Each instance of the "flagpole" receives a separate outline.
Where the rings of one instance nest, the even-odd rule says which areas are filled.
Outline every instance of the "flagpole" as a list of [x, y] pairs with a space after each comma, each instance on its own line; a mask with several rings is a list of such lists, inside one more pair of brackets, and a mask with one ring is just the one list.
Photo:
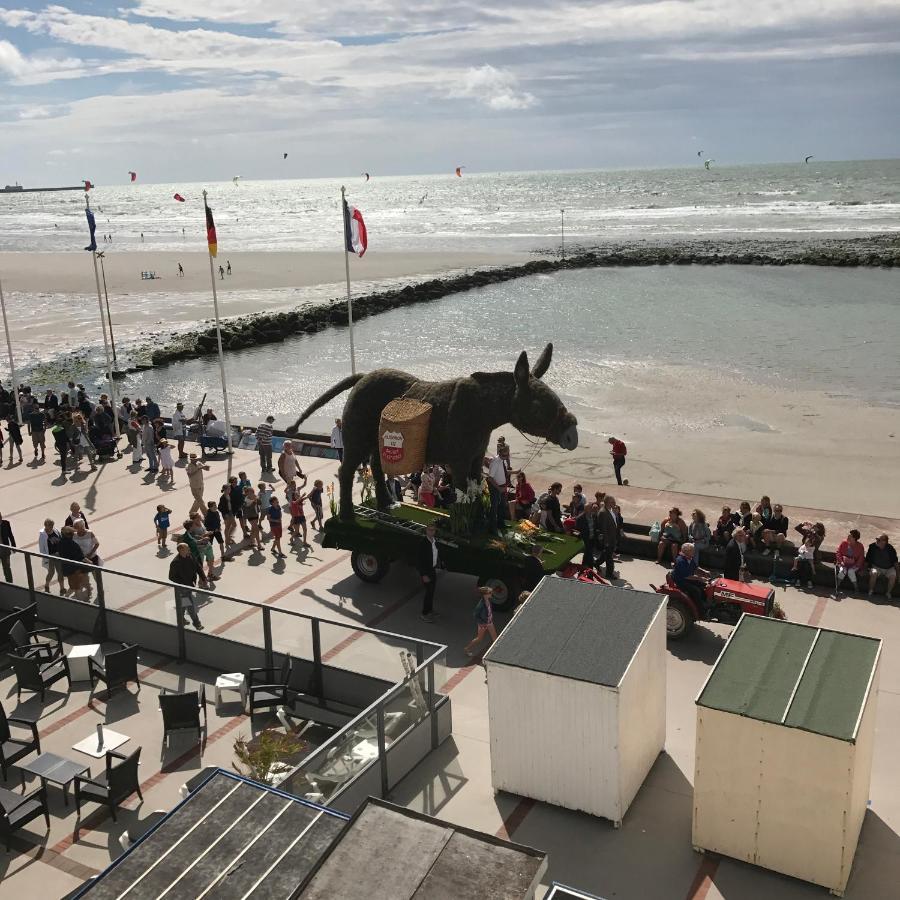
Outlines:
[[[225, 371], [222, 339], [214, 269], [213, 256], [208, 244], [208, 252], [214, 308], [220, 375], [223, 393], [223, 407], [225, 419], [228, 454], [233, 452], [232, 436]], [[207, 207], [207, 191], [203, 190], [204, 212]]]
[[98, 256], [100, 260], [100, 266], [103, 285], [103, 289], [106, 308], [106, 314], [109, 327], [109, 335], [111, 344], [113, 365], [117, 367], [117, 357], [114, 339], [113, 329], [108, 299], [107, 285], [105, 277], [104, 252], [99, 252]]
[[356, 375], [354, 342], [353, 327], [353, 318], [351, 288], [349, 262], [349, 252], [347, 248], [345, 211], [346, 207], [345, 192], [345, 187], [341, 186], [341, 192], [342, 202], [341, 207], [345, 233], [344, 246], [345, 266], [347, 295], [351, 369], [351, 374]]
[[565, 240], [564, 221], [564, 217], [565, 209], [561, 207], [561, 256], [564, 261], [565, 257]]
[[2, 309], [2, 316], [8, 352], [11, 375], [11, 388], [14, 395], [17, 413], [17, 419], [20, 426], [24, 424], [22, 413], [13, 354], [4, 297], [2, 289], [2, 281], [0, 281], [0, 309]]
[[[101, 293], [99, 270], [97, 260], [97, 252], [95, 248], [91, 250], [95, 279], [104, 345], [113, 421], [116, 438], [120, 437], [120, 430], [118, 414], [118, 407], [112, 370], [109, 343], [107, 336], [106, 323], [104, 316], [103, 299]], [[85, 190], [85, 198], [86, 210], [90, 210], [89, 195]], [[92, 236], [92, 244], [96, 245], [96, 240]]]

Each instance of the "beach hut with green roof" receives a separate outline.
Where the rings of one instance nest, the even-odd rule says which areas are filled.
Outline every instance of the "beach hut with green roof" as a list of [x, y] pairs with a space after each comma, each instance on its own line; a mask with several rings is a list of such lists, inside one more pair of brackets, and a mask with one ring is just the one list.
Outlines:
[[842, 895], [848, 881], [868, 801], [873, 751], [881, 642], [876, 639], [755, 616], [744, 616], [731, 636], [697, 698], [697, 724], [692, 841], [696, 849], [712, 851], [755, 864], [829, 888], [833, 894]]

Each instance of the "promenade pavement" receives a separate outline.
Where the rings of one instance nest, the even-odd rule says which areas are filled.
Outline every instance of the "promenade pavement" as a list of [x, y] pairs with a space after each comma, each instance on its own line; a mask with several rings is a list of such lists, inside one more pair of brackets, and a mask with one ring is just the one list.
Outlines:
[[[339, 621], [366, 624], [449, 644], [444, 690], [453, 699], [453, 735], [394, 789], [391, 800], [475, 828], [550, 851], [549, 878], [572, 884], [604, 897], [694, 900], [767, 898], [771, 900], [822, 897], [822, 890], [741, 862], [694, 854], [690, 839], [695, 729], [695, 697], [731, 630], [724, 626], [697, 627], [688, 640], [669, 646], [667, 745], [618, 831], [606, 821], [491, 790], [485, 676], [478, 659], [469, 660], [461, 650], [473, 633], [474, 578], [444, 573], [439, 578], [436, 607], [442, 615], [435, 626], [418, 619], [420, 586], [414, 571], [395, 564], [380, 585], [364, 585], [353, 575], [346, 551], [325, 550], [314, 537], [309, 551], [292, 551], [285, 560], [241, 550], [226, 566], [214, 593], [245, 597], [278, 609], [296, 610]], [[38, 530], [48, 514], [61, 524], [73, 499], [81, 503], [98, 538], [105, 567], [165, 580], [169, 559], [158, 557], [151, 516], [160, 501], [172, 508], [174, 524], [192, 503], [183, 469], [177, 468], [174, 489], [138, 472], [122, 460], [62, 480], [56, 465], [18, 466], [0, 471], [0, 512], [11, 521], [19, 545], [36, 549]], [[846, 595], [836, 602], [825, 591], [801, 592], [789, 588], [778, 593], [789, 620], [880, 637], [884, 642], [871, 801], [846, 897], [861, 900], [895, 899], [900, 878], [900, 780], [896, 766], [896, 749], [900, 744], [900, 606], [880, 599]], [[15, 884], [34, 887], [47, 871], [47, 885], [74, 886], [75, 880], [56, 865], [61, 859], [98, 869], [119, 851], [113, 839], [53, 842], [55, 857], [45, 851], [10, 856], [5, 874], [21, 873]], [[107, 603], [150, 617], [175, 621], [171, 589], [133, 586], [121, 578], [104, 578]], [[695, 502], [712, 514], [724, 501], [634, 488], [616, 491], [627, 520], [651, 523], [674, 502], [687, 512]], [[209, 631], [258, 640], [258, 617], [217, 595], [200, 612]], [[210, 460], [208, 500], [215, 498], [229, 471], [246, 470], [254, 484], [260, 479], [256, 454], [238, 450], [232, 460]], [[648, 561], [623, 559], [619, 566], [623, 581], [643, 590], [664, 577], [663, 569]], [[147, 792], [140, 812], [170, 807], [178, 788], [161, 781]], [[806, 512], [836, 535], [858, 516], [788, 509], [792, 520]], [[301, 461], [310, 479], [336, 480], [335, 462], [304, 457]], [[289, 629], [274, 629], [277, 648], [303, 652], [302, 640]], [[324, 647], [353, 658], [343, 640], [344, 632], [324, 630]], [[396, 663], [358, 641], [351, 650], [388, 669]], [[209, 761], [227, 765], [230, 731]], [[897, 520], [865, 520], [866, 528], [891, 530]], [[15, 701], [3, 681], [0, 693], [10, 715]], [[48, 707], [40, 725], [53, 727], [56, 714]], [[535, 477], [535, 487], [554, 477], [551, 470]], [[174, 663], [174, 677], [191, 677]], [[210, 733], [230, 723], [210, 725]], [[606, 486], [583, 483], [592, 490]]]

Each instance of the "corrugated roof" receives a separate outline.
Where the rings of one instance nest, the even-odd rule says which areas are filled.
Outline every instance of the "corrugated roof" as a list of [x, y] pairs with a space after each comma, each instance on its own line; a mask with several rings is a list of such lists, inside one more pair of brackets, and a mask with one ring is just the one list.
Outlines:
[[698, 705], [804, 730], [843, 740], [853, 740], [880, 644], [876, 639], [754, 616], [745, 616], [738, 625], [697, 700]]
[[544, 867], [546, 853], [473, 831], [378, 800], [371, 798], [358, 811], [296, 896], [301, 900], [460, 900], [522, 900], [527, 897]]
[[589, 584], [569, 579], [545, 578], [484, 657], [488, 664], [498, 663], [613, 687], [619, 684], [629, 663], [655, 616], [666, 601], [664, 597], [653, 593]]

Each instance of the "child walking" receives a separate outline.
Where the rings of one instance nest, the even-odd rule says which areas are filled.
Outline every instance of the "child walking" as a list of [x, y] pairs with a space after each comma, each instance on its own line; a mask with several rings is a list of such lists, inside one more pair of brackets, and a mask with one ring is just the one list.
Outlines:
[[174, 465], [171, 447], [165, 439], [159, 444], [159, 461], [161, 469], [161, 477], [168, 477], [171, 484], [174, 484], [174, 478], [173, 469]]
[[162, 504], [160, 504], [156, 507], [157, 511], [153, 521], [156, 527], [156, 535], [159, 549], [165, 549], [167, 545], [167, 535], [170, 524], [170, 516], [172, 511]]
[[308, 498], [314, 514], [311, 524], [317, 527], [318, 531], [323, 529], [323, 505], [322, 498], [324, 487], [322, 480], [315, 480], [313, 489], [309, 493]]
[[257, 494], [259, 501], [261, 513], [260, 522], [260, 530], [262, 534], [262, 521], [268, 519], [268, 512], [273, 495], [273, 490], [271, 486], [264, 482], [260, 482], [257, 487]]
[[307, 541], [307, 527], [303, 504], [308, 495], [301, 494], [295, 489], [289, 489], [289, 507], [291, 518], [291, 538], [292, 542], [299, 537], [302, 528], [302, 546], [308, 549], [310, 546]]
[[282, 530], [282, 510], [277, 496], [272, 496], [270, 502], [267, 513], [267, 517], [270, 523], [271, 535], [273, 540], [272, 551], [278, 558], [286, 558], [281, 546]]
[[475, 637], [465, 646], [464, 651], [468, 657], [472, 657], [486, 634], [490, 636], [492, 644], [497, 638], [497, 633], [493, 621], [493, 608], [492, 603], [493, 589], [487, 585], [478, 588], [480, 596], [474, 610], [474, 616], [477, 629]]

